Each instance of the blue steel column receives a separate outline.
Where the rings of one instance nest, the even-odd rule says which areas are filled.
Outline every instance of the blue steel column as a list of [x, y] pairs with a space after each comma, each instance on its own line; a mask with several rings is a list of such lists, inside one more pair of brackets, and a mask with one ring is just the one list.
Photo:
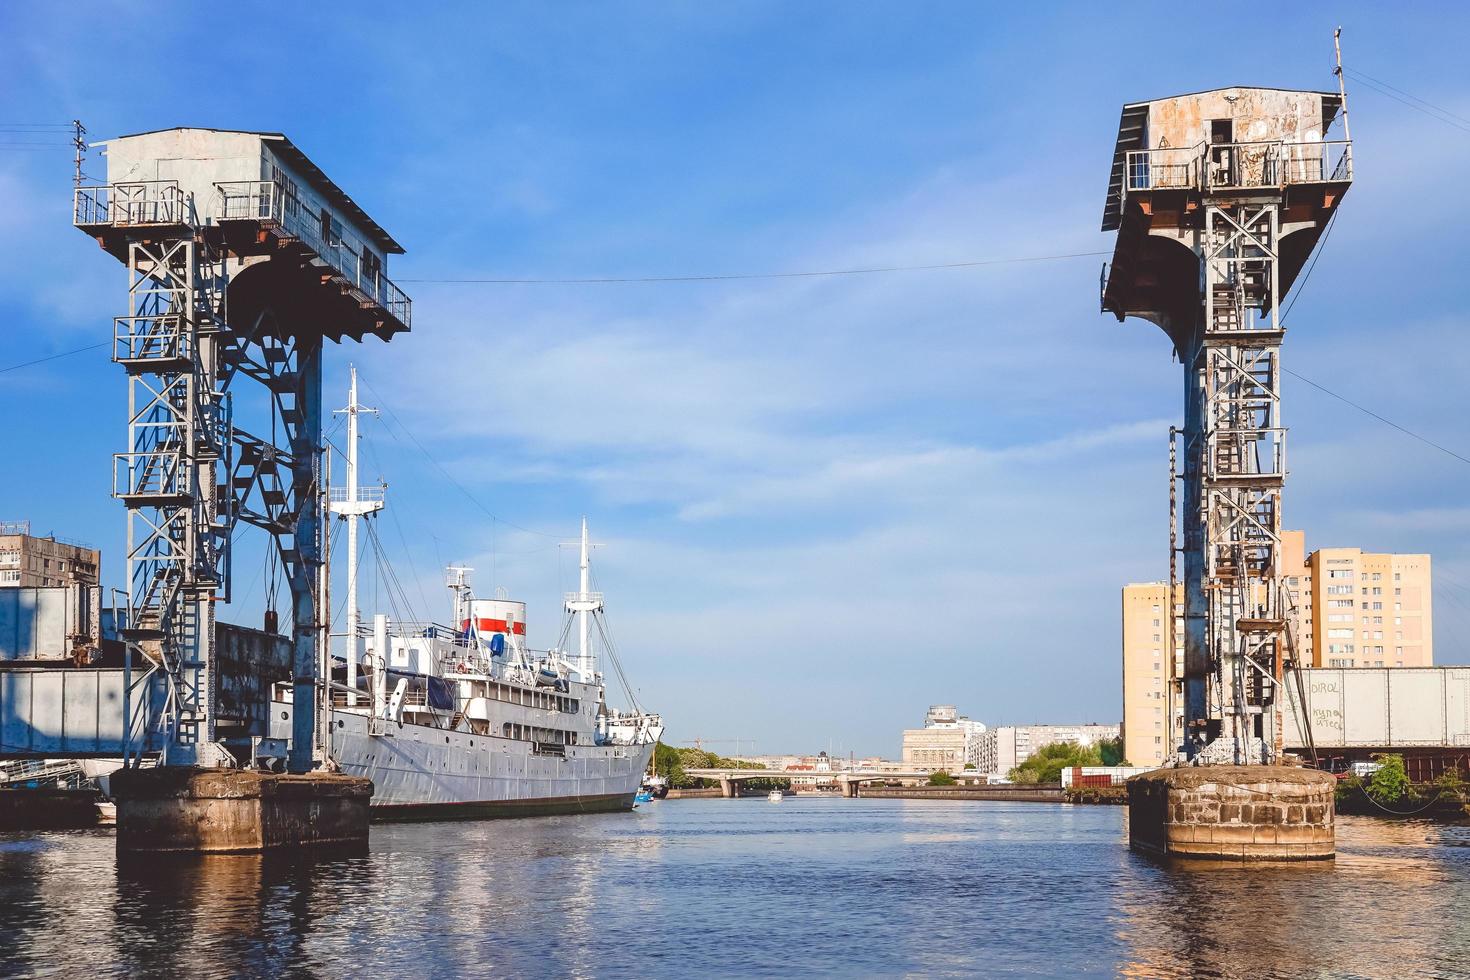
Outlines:
[[292, 737], [288, 755], [288, 770], [294, 773], [308, 773], [313, 767], [320, 626], [317, 613], [316, 588], [322, 562], [320, 543], [321, 507], [317, 468], [320, 460], [323, 339], [318, 335], [297, 337], [297, 352], [301, 383], [298, 406], [301, 416], [292, 445], [292, 490], [296, 507], [295, 547], [299, 558], [290, 570], [293, 605], [293, 696]]
[[1179, 351], [1184, 370], [1185, 404], [1183, 431], [1183, 475], [1184, 665], [1183, 695], [1184, 751], [1192, 759], [1200, 747], [1200, 738], [1208, 719], [1208, 687], [1209, 657], [1207, 619], [1208, 605], [1204, 590], [1205, 556], [1205, 532], [1202, 479], [1203, 474], [1205, 390], [1202, 372], [1203, 362], [1202, 328], [1198, 324], [1181, 339], [1184, 348]]

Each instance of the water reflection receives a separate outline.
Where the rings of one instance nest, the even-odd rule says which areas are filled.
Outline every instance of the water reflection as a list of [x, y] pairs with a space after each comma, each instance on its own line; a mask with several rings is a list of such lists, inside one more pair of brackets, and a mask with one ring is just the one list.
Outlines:
[[1281, 866], [1214, 866], [1163, 865], [1134, 856], [1137, 874], [1126, 876], [1118, 895], [1119, 938], [1128, 952], [1118, 968], [1123, 975], [1145, 977], [1300, 976], [1327, 973], [1378, 976], [1442, 976], [1460, 972], [1468, 945], [1457, 914], [1466, 896], [1465, 867], [1425, 840], [1429, 826], [1345, 817], [1339, 824], [1337, 861]]
[[132, 976], [449, 975], [585, 976], [994, 975], [1146, 976], [1465, 975], [1470, 931], [1460, 915], [1470, 881], [1470, 834], [1422, 824], [1343, 819], [1336, 863], [1191, 871], [1157, 864], [1127, 852], [1122, 812], [1116, 808], [943, 801], [793, 799], [774, 807], [761, 800], [673, 800], [623, 815], [484, 823], [374, 826], [370, 854], [354, 857], [233, 857], [117, 863], [105, 832], [0, 837], [0, 975]]

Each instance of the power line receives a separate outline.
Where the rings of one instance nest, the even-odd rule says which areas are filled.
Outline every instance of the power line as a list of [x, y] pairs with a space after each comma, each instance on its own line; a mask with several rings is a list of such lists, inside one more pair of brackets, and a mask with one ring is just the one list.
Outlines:
[[1449, 449], [1351, 400], [1346, 397], [1286, 368], [1282, 368], [1283, 372], [1292, 376], [1385, 424], [1415, 439], [1463, 462], [1470, 463], [1470, 458]]
[[1329, 238], [1337, 216], [1341, 212], [1335, 208], [1321, 237], [1316, 245], [1311, 261], [1301, 279], [1296, 285], [1296, 289], [1281, 316], [1283, 324], [1302, 292], [1313, 271], [1318, 260]]
[[1344, 69], [1345, 73], [1378, 93], [1432, 118], [1470, 134], [1470, 122], [1450, 112], [1384, 83], [1378, 82], [1360, 72]]
[[920, 265], [900, 265], [773, 273], [693, 274], [656, 276], [552, 278], [419, 278], [399, 279], [399, 283], [428, 284], [541, 285], [582, 285], [764, 280], [852, 276], [915, 271], [951, 270], [1009, 264], [1028, 263], [1110, 255], [1112, 251], [1091, 251], [1037, 256], [1002, 258]]
[[448, 471], [427, 449], [424, 445], [402, 421], [372, 385], [364, 377], [362, 380], [382, 409], [387, 412], [426, 458], [444, 477], [493, 521], [524, 532], [560, 540], [569, 536], [564, 534], [553, 534], [528, 528], [503, 519], [490, 510]]
[[0, 374], [6, 373], [39, 364], [85, 352], [108, 346], [110, 342], [105, 341], [75, 349], [11, 365], [0, 369]]

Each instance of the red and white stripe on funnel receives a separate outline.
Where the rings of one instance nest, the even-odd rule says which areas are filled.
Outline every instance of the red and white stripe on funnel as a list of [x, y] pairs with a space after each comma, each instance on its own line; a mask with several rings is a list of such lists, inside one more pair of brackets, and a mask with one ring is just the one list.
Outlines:
[[513, 600], [493, 599], [477, 599], [470, 602], [469, 617], [459, 625], [466, 634], [473, 632], [486, 639], [497, 633], [510, 637], [526, 635], [526, 622], [525, 603]]

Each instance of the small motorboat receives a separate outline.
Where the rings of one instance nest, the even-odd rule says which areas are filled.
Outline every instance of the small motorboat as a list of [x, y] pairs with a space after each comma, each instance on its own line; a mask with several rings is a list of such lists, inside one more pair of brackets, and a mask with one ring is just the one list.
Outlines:
[[782, 791], [778, 789], [772, 789], [767, 796], [768, 802], [780, 802], [784, 799], [784, 795]]
[[635, 794], [634, 801], [635, 805], [647, 803], [651, 802], [654, 798], [652, 793], [646, 790], [640, 790]]

